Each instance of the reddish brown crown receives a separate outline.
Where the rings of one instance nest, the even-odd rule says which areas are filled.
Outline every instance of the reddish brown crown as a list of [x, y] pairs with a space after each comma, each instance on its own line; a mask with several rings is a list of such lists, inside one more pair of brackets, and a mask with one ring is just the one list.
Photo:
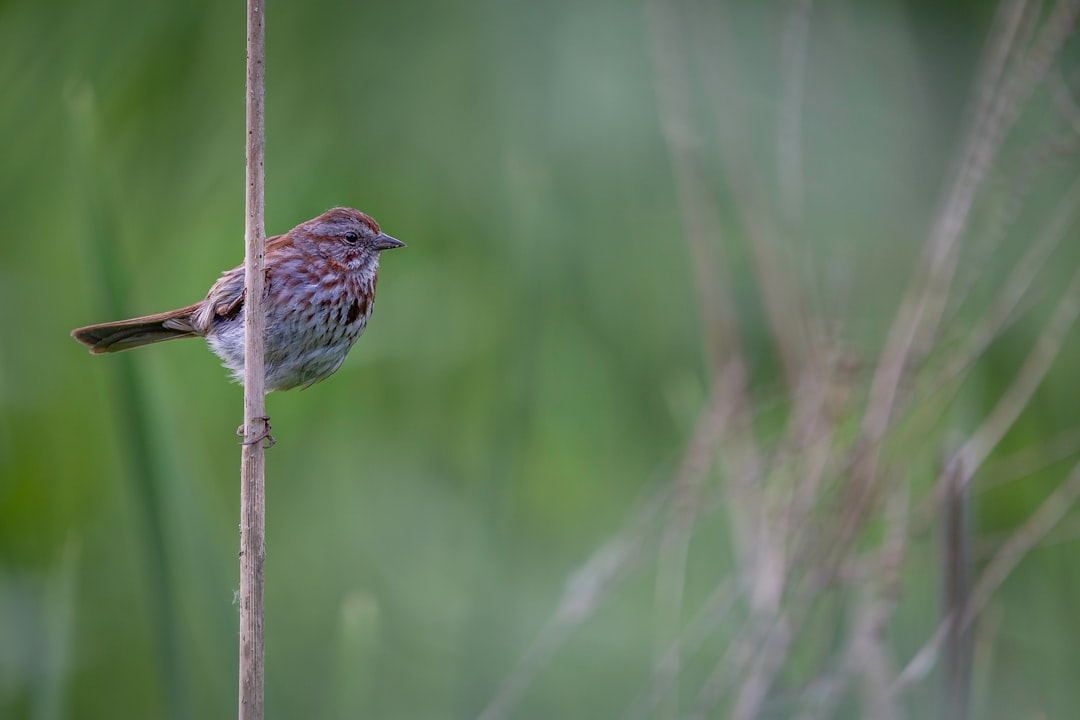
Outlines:
[[352, 219], [363, 223], [369, 227], [376, 235], [382, 231], [374, 219], [365, 213], [350, 208], [338, 207], [329, 210], [319, 217], [314, 221], [335, 221]]

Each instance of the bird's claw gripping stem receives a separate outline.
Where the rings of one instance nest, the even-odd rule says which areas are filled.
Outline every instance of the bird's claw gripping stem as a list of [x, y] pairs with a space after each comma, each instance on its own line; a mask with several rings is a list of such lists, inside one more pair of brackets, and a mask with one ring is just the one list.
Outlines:
[[[264, 448], [268, 449], [274, 446], [277, 442], [270, 432], [271, 428], [269, 416], [261, 416], [257, 419], [263, 420], [264, 428], [256, 437], [242, 441], [240, 445], [252, 445], [266, 440]], [[246, 437], [245, 428], [242, 423], [237, 430], [237, 436]]]

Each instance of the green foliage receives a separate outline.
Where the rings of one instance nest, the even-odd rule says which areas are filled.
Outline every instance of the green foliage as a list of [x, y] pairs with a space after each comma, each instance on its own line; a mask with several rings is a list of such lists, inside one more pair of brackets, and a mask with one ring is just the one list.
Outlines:
[[[712, 385], [681, 198], [665, 142], [650, 14], [639, 4], [600, 0], [587, 3], [272, 3], [268, 6], [267, 229], [276, 234], [337, 204], [362, 208], [409, 248], [385, 257], [373, 321], [341, 370], [322, 385], [267, 398], [278, 443], [267, 458], [267, 708], [272, 717], [469, 718], [487, 708], [558, 608], [572, 574], [673, 480]], [[236, 704], [236, 563], [241, 392], [199, 341], [169, 343], [118, 356], [92, 357], [67, 336], [72, 327], [169, 309], [195, 301], [243, 255], [243, 5], [238, 3], [0, 2], [0, 219], [0, 708], [0, 718], [192, 718], [228, 716]], [[985, 9], [821, 2], [811, 20], [802, 133], [805, 174], [803, 245], [785, 245], [813, 310], [832, 318], [868, 377], [916, 263], [964, 130], [964, 107], [989, 21]], [[746, 229], [735, 219], [741, 198], [725, 181], [722, 138], [745, 131], [743, 156], [772, 178], [781, 76], [777, 11], [737, 3], [729, 11], [745, 91], [708, 108], [713, 23], [692, 28], [700, 55], [691, 71], [706, 194], [721, 214], [724, 268], [749, 364], [756, 430], [767, 441], [782, 435], [790, 407]], [[997, 594], [980, 629], [975, 687], [978, 717], [1067, 716], [1077, 700], [1074, 608], [1080, 567], [1067, 529], [1030, 554]], [[656, 537], [648, 536], [641, 562], [531, 678], [510, 718], [617, 718], [646, 702], [654, 662]], [[963, 377], [954, 401], [916, 407], [890, 440], [886, 455], [909, 473], [915, 501], [931, 493], [944, 456], [985, 418], [1028, 354], [1080, 259], [1074, 229], [1039, 282], [1046, 290]], [[1075, 153], [1040, 159], [1030, 204], [991, 258], [965, 252], [957, 277], [974, 289], [943, 329], [941, 354], [979, 318], [1077, 170]], [[937, 524], [933, 514], [909, 543], [901, 603], [887, 641], [902, 666], [940, 623]], [[1001, 455], [1044, 444], [1079, 421], [1074, 373], [1080, 354], [1073, 332], [1039, 391], [1002, 444]], [[976, 567], [1059, 483], [1068, 467], [1052, 463], [975, 496]], [[709, 511], [694, 534], [685, 576], [687, 618], [736, 567], [728, 518]], [[819, 660], [845, 643], [849, 605], [830, 597], [778, 683], [794, 694], [828, 671]], [[1008, 186], [1053, 109], [1040, 95], [1040, 114], [1012, 142], [981, 200], [971, 236], [986, 235]], [[686, 711], [748, 612], [739, 606], [706, 637], [681, 678]], [[935, 709], [936, 677], [904, 707], [924, 718]], [[837, 443], [853, 444], [858, 418], [839, 424]], [[837, 712], [859, 715], [854, 690]], [[767, 711], [786, 717], [783, 693]], [[866, 402], [859, 384], [849, 407]]]

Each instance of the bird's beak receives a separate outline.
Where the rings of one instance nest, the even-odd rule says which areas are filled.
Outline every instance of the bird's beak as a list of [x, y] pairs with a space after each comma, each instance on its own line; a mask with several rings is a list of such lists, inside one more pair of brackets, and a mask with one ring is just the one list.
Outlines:
[[381, 233], [375, 240], [374, 245], [375, 249], [380, 251], [390, 249], [406, 247], [406, 244], [384, 233]]

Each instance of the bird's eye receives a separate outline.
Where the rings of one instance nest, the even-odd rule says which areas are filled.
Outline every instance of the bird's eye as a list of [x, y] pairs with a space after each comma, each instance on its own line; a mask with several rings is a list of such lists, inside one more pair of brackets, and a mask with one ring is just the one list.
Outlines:
[[345, 241], [349, 244], [354, 244], [358, 241], [359, 237], [357, 233], [351, 231], [345, 233], [343, 237]]

